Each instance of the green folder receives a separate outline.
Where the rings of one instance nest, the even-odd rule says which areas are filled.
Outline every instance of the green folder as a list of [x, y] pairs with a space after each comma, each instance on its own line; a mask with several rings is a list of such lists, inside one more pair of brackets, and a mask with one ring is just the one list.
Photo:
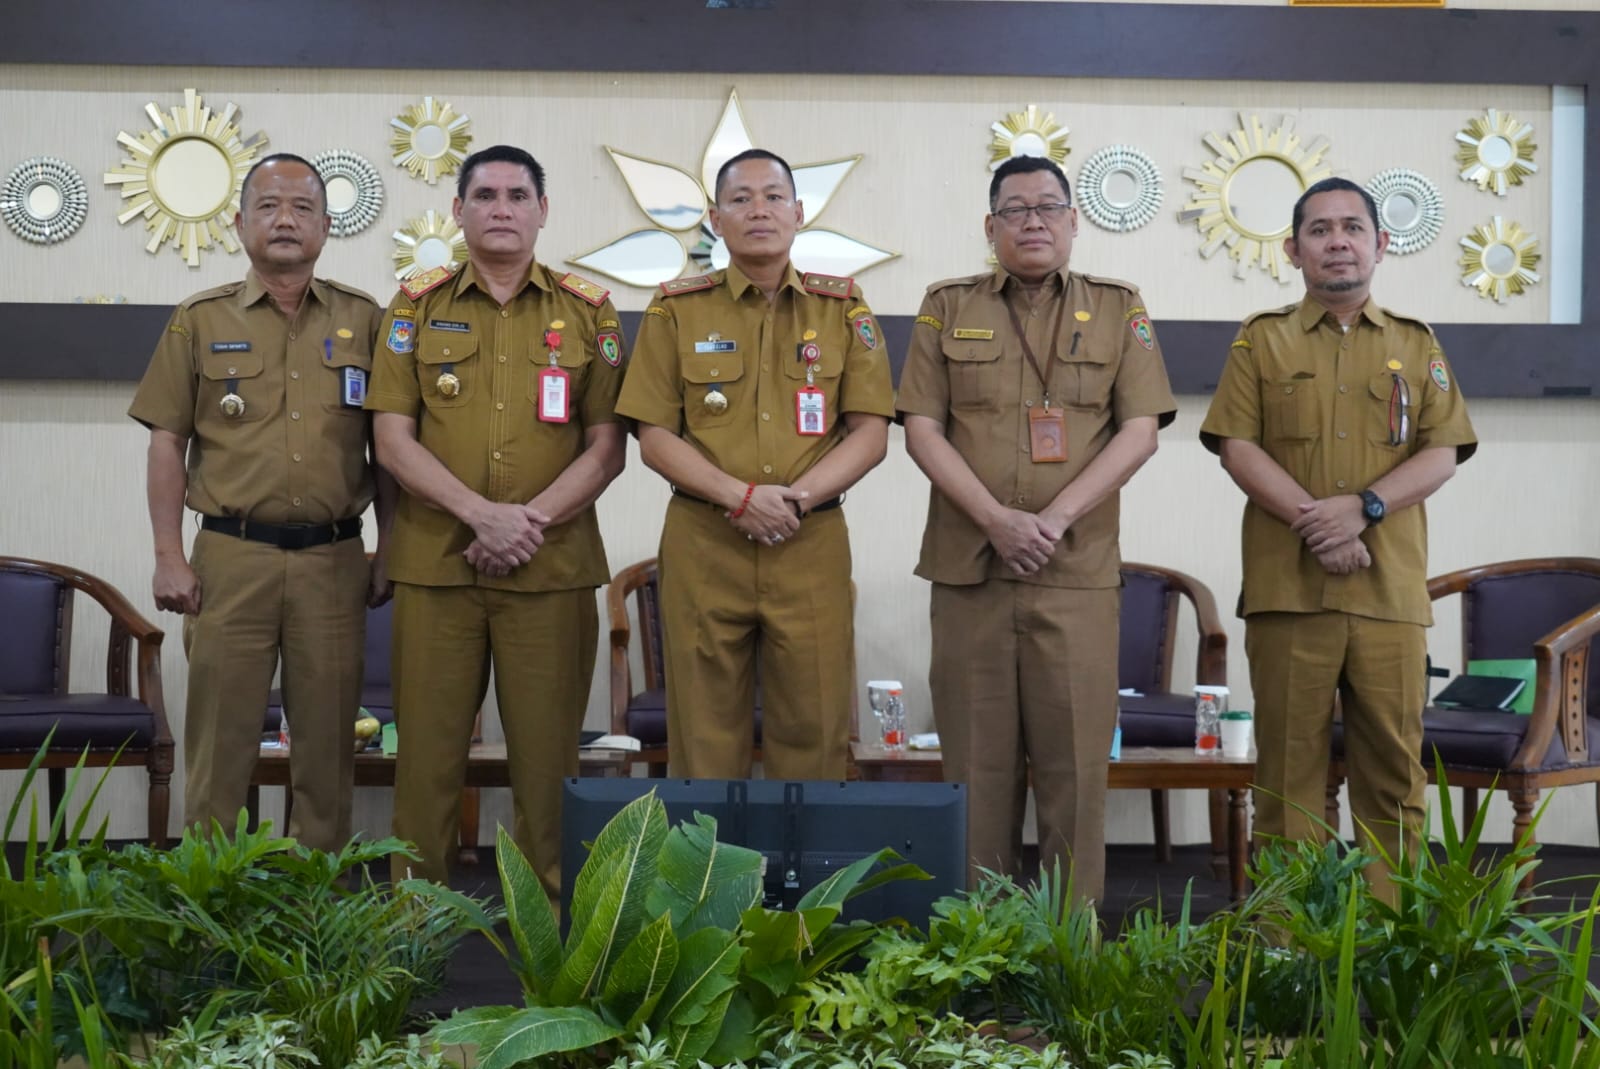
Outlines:
[[1535, 695], [1536, 662], [1533, 658], [1521, 659], [1498, 659], [1472, 660], [1468, 662], [1467, 671], [1469, 675], [1500, 676], [1522, 679], [1525, 685], [1507, 711], [1525, 715], [1531, 714]]

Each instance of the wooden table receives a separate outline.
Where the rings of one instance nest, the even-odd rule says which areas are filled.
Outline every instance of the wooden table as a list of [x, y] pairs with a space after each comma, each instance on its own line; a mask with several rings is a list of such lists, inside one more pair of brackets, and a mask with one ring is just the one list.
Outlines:
[[[1248, 795], [1255, 773], [1255, 757], [1237, 758], [1198, 755], [1188, 748], [1125, 747], [1119, 760], [1108, 763], [1108, 789], [1223, 789], [1228, 792], [1229, 806], [1226, 857], [1231, 893], [1235, 899], [1244, 897], [1249, 839]], [[910, 750], [890, 753], [876, 743], [852, 742], [852, 757], [861, 779], [897, 782], [938, 782], [942, 780], [942, 757], [939, 751]]]

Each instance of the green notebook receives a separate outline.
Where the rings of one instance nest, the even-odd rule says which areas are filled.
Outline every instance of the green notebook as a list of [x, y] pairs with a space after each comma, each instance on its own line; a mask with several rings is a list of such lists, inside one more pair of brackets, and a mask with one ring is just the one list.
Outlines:
[[1532, 658], [1522, 659], [1498, 659], [1472, 660], [1468, 662], [1467, 671], [1469, 675], [1500, 676], [1522, 679], [1526, 684], [1510, 705], [1507, 711], [1525, 715], [1531, 714], [1535, 695], [1536, 662]]

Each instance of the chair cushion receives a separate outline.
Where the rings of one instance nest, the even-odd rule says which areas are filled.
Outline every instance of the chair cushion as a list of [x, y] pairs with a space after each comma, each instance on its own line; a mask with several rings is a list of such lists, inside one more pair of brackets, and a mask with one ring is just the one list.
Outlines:
[[[1431, 769], [1436, 751], [1446, 767], [1491, 771], [1506, 770], [1522, 745], [1532, 717], [1505, 712], [1453, 710], [1430, 706], [1424, 710], [1422, 760], [1425, 767]], [[1536, 771], [1552, 771], [1573, 767], [1600, 766], [1600, 725], [1591, 717], [1587, 722], [1590, 759], [1580, 763], [1570, 761], [1558, 733], [1553, 739], [1542, 761], [1535, 766]], [[1338, 760], [1344, 757], [1344, 729], [1341, 721], [1334, 721], [1332, 736], [1332, 752]]]
[[125, 744], [129, 750], [148, 750], [155, 737], [155, 719], [151, 710], [137, 699], [101, 694], [67, 694], [0, 700], [0, 752], [31, 752], [39, 748], [53, 725], [56, 729], [50, 745], [51, 751], [82, 751], [86, 746], [95, 751], [113, 751]]
[[[1169, 594], [1168, 585], [1162, 577], [1123, 569], [1119, 637], [1119, 686], [1146, 692], [1155, 691], [1168, 670], [1166, 665]], [[1126, 722], [1123, 736], [1126, 742]]]
[[1120, 696], [1118, 700], [1123, 746], [1139, 746], [1170, 747], [1193, 746], [1195, 741], [1195, 706], [1193, 696], [1188, 694], [1161, 693], [1136, 696]]
[[61, 586], [52, 577], [0, 569], [0, 614], [7, 622], [6, 640], [0, 643], [0, 694], [19, 695], [54, 694], [66, 682], [58, 678], [57, 646], [61, 628], [60, 608]]

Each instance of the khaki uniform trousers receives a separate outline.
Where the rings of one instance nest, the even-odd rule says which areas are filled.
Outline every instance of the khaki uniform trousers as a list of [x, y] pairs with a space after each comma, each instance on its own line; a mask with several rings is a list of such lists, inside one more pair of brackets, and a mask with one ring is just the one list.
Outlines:
[[675, 496], [669, 505], [662, 535], [659, 566], [668, 716], [669, 763], [674, 776], [745, 780], [752, 772], [755, 689], [758, 662], [762, 689], [762, 760], [766, 779], [843, 780], [847, 771], [854, 670], [853, 613], [850, 546], [842, 508], [806, 516], [794, 537], [776, 546], [762, 546], [732, 528], [721, 509]]
[[969, 587], [933, 583], [931, 603], [932, 633], [930, 683], [946, 781], [967, 783], [969, 886], [977, 886], [979, 867], [1018, 876], [1028, 776], [1031, 771], [1036, 806], [1041, 872], [1060, 864], [1063, 879], [1071, 869], [1076, 899], [1101, 899], [1105, 869], [1104, 814], [1108, 762], [1116, 718], [1121, 589], [1062, 588], [991, 579]]
[[184, 643], [189, 665], [187, 709], [184, 727], [185, 823], [208, 827], [214, 819], [231, 832], [244, 805], [257, 758], [273, 675], [282, 657], [280, 685], [291, 736], [290, 762], [293, 803], [288, 833], [306, 846], [331, 851], [344, 847], [351, 834], [354, 730], [362, 687], [369, 565], [360, 539], [290, 551], [203, 530], [196, 537], [191, 561], [201, 583], [201, 612], [184, 621]]
[[397, 880], [411, 875], [445, 883], [474, 723], [486, 693], [492, 656], [496, 694], [505, 739], [514, 810], [513, 836], [550, 896], [559, 896], [562, 779], [579, 773], [578, 746], [596, 659], [598, 620], [593, 588], [545, 592], [516, 592], [469, 586], [436, 587], [396, 582], [392, 659], [395, 708], [400, 742], [396, 771], [392, 834], [415, 845], [421, 861], [394, 857], [390, 873]]
[[[1322, 824], [1335, 694], [1342, 710], [1351, 813], [1363, 845], [1366, 833], [1392, 858], [1401, 847], [1415, 851], [1424, 817], [1425, 774], [1420, 762], [1427, 644], [1423, 626], [1330, 611], [1317, 613], [1261, 612], [1246, 617], [1246, 645], [1254, 694], [1257, 759], [1254, 821], [1255, 835], [1322, 840], [1326, 834]], [[1375, 892], [1393, 901], [1387, 866], [1375, 864], [1367, 871]]]

